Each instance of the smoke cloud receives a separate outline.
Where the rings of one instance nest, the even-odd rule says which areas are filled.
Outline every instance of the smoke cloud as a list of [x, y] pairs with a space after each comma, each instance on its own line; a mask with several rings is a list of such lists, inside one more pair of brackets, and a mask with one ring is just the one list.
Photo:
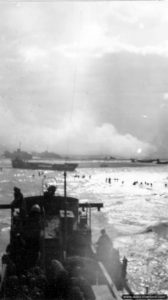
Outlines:
[[[80, 111], [74, 114], [72, 119], [66, 115], [60, 122], [58, 127], [58, 124], [53, 128], [45, 126], [33, 126], [31, 122], [23, 124], [17, 123], [14, 121], [9, 111], [1, 111], [1, 114], [6, 116], [6, 121], [8, 125], [7, 131], [1, 137], [1, 144], [8, 144], [11, 149], [15, 149], [21, 141], [22, 148], [30, 151], [34, 150], [41, 151], [48, 149], [50, 151], [54, 151], [60, 154], [67, 155], [109, 155], [128, 158], [133, 157], [139, 157], [138, 149], [141, 149], [141, 156], [147, 156], [156, 149], [151, 145], [138, 139], [130, 134], [120, 134], [112, 124], [106, 123], [99, 125], [96, 124], [91, 116], [85, 115]], [[2, 126], [2, 119], [0, 120], [0, 126]], [[11, 136], [10, 140], [7, 136]]]
[[168, 144], [167, 121], [167, 88], [168, 84], [167, 35], [167, 26], [168, 18], [165, 13], [166, 9], [158, 3], [154, 7], [148, 4], [145, 9], [139, 3], [130, 6], [117, 3], [49, 3], [0, 3], [0, 18], [0, 66], [0, 130], [1, 148], [8, 148], [14, 151], [21, 142], [23, 150], [54, 151], [64, 155], [79, 154], [96, 154], [129, 157], [148, 157], [155, 154], [159, 157], [166, 154]]

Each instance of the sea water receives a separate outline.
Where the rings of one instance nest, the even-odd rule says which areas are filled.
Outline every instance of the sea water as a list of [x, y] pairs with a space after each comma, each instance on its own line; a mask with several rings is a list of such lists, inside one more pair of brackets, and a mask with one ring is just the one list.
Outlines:
[[[77, 168], [75, 172], [71, 172], [67, 174], [67, 195], [77, 197], [82, 201], [95, 202], [102, 202], [104, 206], [99, 213], [96, 209], [93, 209], [92, 218], [93, 243], [96, 242], [102, 228], [105, 228], [108, 234], [113, 241], [114, 246], [119, 249], [121, 260], [125, 255], [128, 260], [128, 275], [129, 283], [134, 292], [139, 293], [144, 293], [146, 285], [151, 293], [168, 294], [168, 165], [154, 165], [135, 167], [103, 168]], [[6, 160], [2, 160], [0, 164], [3, 168], [0, 171], [0, 203], [10, 203], [13, 199], [13, 186], [19, 187], [25, 196], [42, 194], [44, 186], [50, 183], [57, 183], [57, 194], [63, 194], [64, 188], [64, 180], [62, 172], [56, 172], [48, 171], [42, 172], [30, 170], [26, 170], [12, 169], [10, 162]], [[0, 250], [1, 256], [5, 249], [9, 239], [10, 217], [10, 212], [3, 209], [0, 213]]]

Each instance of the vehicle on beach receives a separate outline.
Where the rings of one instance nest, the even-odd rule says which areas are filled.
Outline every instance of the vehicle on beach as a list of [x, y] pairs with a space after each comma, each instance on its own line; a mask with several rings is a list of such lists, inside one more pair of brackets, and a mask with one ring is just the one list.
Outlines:
[[[100, 238], [96, 249], [92, 243], [92, 210], [97, 208], [97, 214], [103, 207], [103, 203], [97, 202], [95, 203], [81, 202], [76, 198], [67, 196], [66, 187], [66, 172], [64, 172], [64, 196], [55, 195], [56, 187], [50, 185], [43, 195], [24, 197], [19, 188], [14, 187], [14, 199], [11, 204], [1, 204], [0, 209], [11, 209], [11, 219], [10, 242], [6, 249], [6, 253], [2, 256], [2, 269], [0, 289], [0, 299], [41, 299], [48, 300], [52, 299], [59, 300], [83, 300], [114, 299], [121, 300], [120, 292], [132, 294], [132, 292], [128, 285], [126, 273], [127, 261], [125, 257], [121, 263], [118, 250], [104, 240], [100, 248]], [[106, 230], [102, 230], [103, 235]]]

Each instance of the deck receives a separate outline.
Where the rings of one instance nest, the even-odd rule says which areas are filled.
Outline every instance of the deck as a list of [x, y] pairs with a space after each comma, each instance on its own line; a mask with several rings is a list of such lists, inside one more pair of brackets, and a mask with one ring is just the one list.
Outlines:
[[116, 298], [112, 296], [112, 295], [107, 285], [93, 285], [92, 288], [94, 292], [96, 299], [97, 300], [116, 300]]

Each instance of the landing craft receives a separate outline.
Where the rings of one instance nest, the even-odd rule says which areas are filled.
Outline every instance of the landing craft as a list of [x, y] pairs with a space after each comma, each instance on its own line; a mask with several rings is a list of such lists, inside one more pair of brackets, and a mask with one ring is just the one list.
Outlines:
[[157, 159], [157, 164], [168, 164], [168, 161], [166, 160], [162, 160], [162, 161], [159, 159]]
[[99, 211], [103, 208], [103, 203], [82, 203], [76, 198], [67, 196], [66, 191], [66, 172], [64, 172], [64, 196], [55, 196], [55, 186], [50, 186], [43, 195], [24, 197], [21, 192], [16, 186], [14, 189], [14, 201], [10, 204], [0, 205], [0, 209], [11, 209], [11, 221], [10, 242], [2, 259], [2, 270], [0, 292], [0, 299], [41, 299], [45, 300], [54, 299], [70, 300], [74, 299], [93, 300], [102, 299], [101, 294], [105, 300], [121, 300], [119, 291], [129, 294], [133, 294], [127, 283], [126, 272], [127, 261], [125, 257], [122, 264], [119, 260], [119, 252], [115, 248], [107, 249], [106, 253], [98, 253], [92, 243], [92, 234], [91, 221], [92, 209]]
[[157, 159], [131, 159], [131, 162], [136, 163], [136, 162], [145, 163], [150, 163], [157, 162]]
[[14, 168], [23, 169], [40, 170], [46, 170], [69, 171], [73, 171], [77, 168], [78, 164], [76, 163], [57, 163], [53, 164], [44, 162], [35, 162], [25, 161], [19, 158], [16, 158], [12, 160], [12, 167]]

